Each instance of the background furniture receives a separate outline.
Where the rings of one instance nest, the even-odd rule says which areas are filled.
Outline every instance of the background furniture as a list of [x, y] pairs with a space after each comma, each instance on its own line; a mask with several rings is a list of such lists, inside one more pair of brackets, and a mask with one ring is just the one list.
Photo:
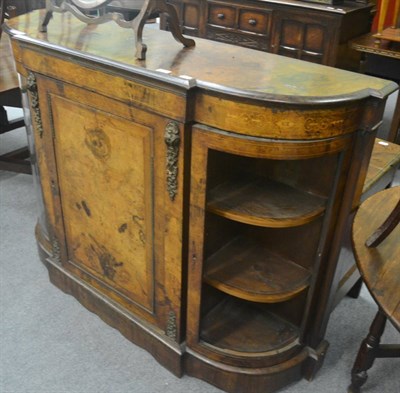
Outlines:
[[[9, 120], [5, 106], [22, 108], [21, 95], [19, 87], [18, 76], [15, 69], [13, 56], [8, 35], [3, 35], [0, 27], [0, 126], [0, 134], [9, 132], [25, 126], [23, 117], [18, 118], [13, 120]], [[12, 171], [13, 172], [31, 174], [32, 170], [29, 159], [30, 153], [27, 146], [6, 153], [0, 156], [0, 170]], [[5, 18], [10, 18], [44, 6], [45, 0], [17, 0], [13, 1], [5, 0], [1, 0], [0, 5], [0, 26], [1, 26]]]
[[47, 0], [4, 0], [4, 2], [6, 6], [10, 6], [15, 8], [16, 15], [18, 15], [26, 13], [36, 9], [44, 8], [45, 6], [45, 1]]
[[353, 242], [357, 265], [361, 272], [363, 279], [379, 308], [378, 312], [370, 328], [369, 334], [362, 343], [352, 370], [352, 383], [349, 392], [359, 392], [361, 386], [367, 381], [367, 370], [373, 365], [375, 358], [388, 357], [400, 357], [400, 344], [386, 345], [380, 344], [380, 340], [385, 328], [387, 318], [400, 332], [400, 297], [399, 293], [400, 281], [400, 245], [399, 241], [400, 235], [400, 186], [376, 193], [361, 205], [355, 217], [353, 229]]
[[381, 0], [379, 10], [379, 15], [377, 27], [377, 33], [374, 35], [379, 41], [380, 39], [400, 42], [400, 0], [394, 0], [393, 4], [394, 3], [392, 19], [389, 27], [384, 30], [385, 23], [387, 19], [389, 4], [389, 0]]
[[[351, 46], [362, 54], [361, 71], [367, 74], [390, 79], [399, 83], [400, 81], [400, 43], [383, 40], [377, 42], [373, 34], [367, 34], [351, 42]], [[400, 144], [400, 96], [398, 96], [392, 122], [391, 128], [387, 139]]]
[[[40, 32], [47, 32], [47, 26], [52, 18], [53, 12], [58, 12], [62, 13], [69, 12], [73, 14], [79, 19], [89, 25], [104, 23], [113, 20], [121, 27], [133, 29], [135, 38], [134, 41], [136, 49], [135, 54], [136, 58], [143, 60], [146, 58], [147, 47], [143, 42], [142, 36], [143, 32], [143, 28], [147, 20], [152, 18], [159, 13], [167, 14], [170, 22], [170, 30], [175, 39], [187, 47], [196, 45], [193, 40], [183, 36], [179, 27], [179, 22], [176, 9], [165, 0], [144, 0], [141, 5], [134, 1], [127, 7], [128, 2], [121, 2], [109, 0], [94, 0], [90, 1], [72, 0], [64, 0], [60, 1], [52, 0], [47, 0], [46, 5], [46, 13], [41, 23]], [[134, 12], [130, 12], [130, 10], [136, 11], [138, 6], [142, 6], [136, 18], [132, 19]], [[113, 12], [113, 3], [116, 7], [115, 10], [119, 9], [123, 13]]]
[[[14, 61], [8, 35], [2, 35], [2, 30], [1, 26], [5, 17], [11, 17], [16, 15], [16, 6], [8, 7], [5, 1], [1, 0], [0, 5], [0, 97], [0, 135], [25, 126], [23, 117], [12, 120], [9, 120], [5, 106], [22, 108], [21, 96], [19, 88], [18, 79], [14, 64]], [[26, 160], [29, 156], [29, 151], [28, 146], [0, 155], [0, 170], [4, 170], [28, 174], [32, 173], [30, 162]]]
[[[39, 221], [36, 232], [40, 254], [49, 271], [51, 281], [78, 300], [151, 354], [176, 375], [189, 373], [229, 391], [270, 392], [302, 377], [311, 379], [322, 364], [327, 347], [324, 335], [334, 289], [332, 285], [345, 226], [354, 202], [359, 201], [376, 133], [387, 97], [398, 87], [392, 82], [239, 47], [198, 39], [194, 48], [183, 49], [167, 32], [148, 29], [145, 37], [151, 49], [145, 62], [136, 60], [129, 51], [133, 32], [110, 24], [87, 26], [69, 14], [56, 15], [46, 35], [37, 30], [42, 11], [10, 20], [9, 24], [17, 66], [30, 101], [45, 215]], [[245, 268], [243, 281], [226, 273], [229, 264], [233, 273]], [[252, 256], [243, 267], [238, 261], [245, 254]], [[256, 64], [249, 70], [248, 58]], [[293, 79], [294, 72], [302, 78]]]
[[355, 214], [360, 204], [372, 195], [391, 186], [393, 180], [400, 164], [400, 146], [382, 139], [376, 138], [368, 167], [368, 169], [360, 198], [354, 202], [351, 214], [349, 216], [343, 239], [342, 247], [337, 266], [334, 282], [332, 289], [336, 292], [333, 298], [331, 309], [333, 310], [343, 297], [347, 294], [353, 297], [357, 297], [361, 288], [362, 282], [359, 271], [357, 268], [352, 248], [351, 235], [351, 229]]
[[[378, 12], [377, 33], [365, 35], [356, 39], [351, 42], [351, 47], [362, 54], [360, 71], [368, 74], [393, 80], [399, 84], [400, 80], [400, 0], [394, 0], [391, 18], [388, 28], [384, 29], [386, 25], [389, 4], [389, 0], [381, 0]], [[400, 96], [398, 96], [392, 122], [391, 128], [387, 139], [400, 144]]]
[[[256, 49], [326, 65], [356, 70], [358, 66], [357, 54], [348, 47], [348, 41], [369, 32], [372, 20], [374, 5], [347, 1], [337, 6], [333, 6], [290, 0], [255, 0], [251, 1], [229, 0], [222, 1], [214, 0], [171, 0], [170, 2], [176, 7], [181, 21], [181, 27], [184, 34], [201, 37]], [[167, 19], [161, 17], [161, 29], [168, 29]]]

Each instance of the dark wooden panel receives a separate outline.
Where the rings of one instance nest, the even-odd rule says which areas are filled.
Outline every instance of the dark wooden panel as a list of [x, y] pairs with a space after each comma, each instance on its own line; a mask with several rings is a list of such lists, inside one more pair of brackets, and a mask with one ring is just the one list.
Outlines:
[[200, 19], [199, 7], [194, 4], [183, 4], [183, 16], [184, 26], [186, 27], [195, 28], [199, 29]]
[[284, 12], [283, 10], [275, 13], [275, 20], [273, 36], [274, 53], [309, 61], [317, 63], [327, 64], [335, 58], [335, 53], [331, 53], [335, 45], [336, 36], [335, 34], [337, 22], [333, 16], [326, 15], [322, 15], [312, 12], [306, 14], [295, 11]]
[[[193, 0], [170, 0], [177, 9], [181, 19], [182, 31], [188, 34], [215, 40], [275, 53], [316, 63], [356, 70], [358, 66], [358, 59], [355, 51], [348, 47], [348, 42], [353, 39], [369, 32], [372, 19], [372, 12], [373, 4], [362, 4], [352, 1], [346, 1], [338, 7], [331, 7], [321, 4], [290, 0], [254, 0], [250, 2], [239, 0], [227, 0], [223, 1], [205, 0], [198, 0], [195, 6], [186, 6], [193, 3]], [[163, 16], [161, 20], [161, 29], [169, 28]], [[193, 30], [194, 19], [199, 25]], [[215, 27], [220, 27], [222, 31], [215, 30]]]

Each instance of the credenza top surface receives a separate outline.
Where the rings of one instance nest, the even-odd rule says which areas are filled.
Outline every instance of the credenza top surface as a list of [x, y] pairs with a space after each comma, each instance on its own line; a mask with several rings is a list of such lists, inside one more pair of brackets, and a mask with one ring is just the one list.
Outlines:
[[69, 13], [54, 13], [48, 27], [48, 33], [40, 33], [38, 27], [45, 10], [39, 10], [8, 20], [6, 30], [18, 41], [53, 51], [57, 56], [73, 57], [85, 62], [94, 63], [99, 67], [105, 66], [109, 69], [122, 70], [137, 76], [149, 77], [156, 80], [181, 86], [187, 89], [198, 87], [205, 90], [260, 100], [306, 103], [330, 103], [364, 98], [371, 95], [382, 99], [395, 90], [398, 85], [389, 81], [277, 55], [197, 38], [195, 47], [185, 48], [173, 39], [171, 33], [157, 30], [151, 26], [145, 26], [143, 39], [148, 48], [145, 60], [138, 60], [134, 58], [135, 42], [133, 30], [122, 28], [112, 21], [99, 25], [87, 25]]

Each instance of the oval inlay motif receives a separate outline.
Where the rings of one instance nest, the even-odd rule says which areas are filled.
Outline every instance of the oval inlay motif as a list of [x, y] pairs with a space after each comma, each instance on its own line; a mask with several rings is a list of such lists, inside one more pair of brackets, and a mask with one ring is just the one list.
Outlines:
[[104, 160], [109, 158], [111, 150], [111, 146], [109, 138], [105, 132], [101, 129], [91, 129], [87, 131], [85, 142], [86, 145], [97, 158]]

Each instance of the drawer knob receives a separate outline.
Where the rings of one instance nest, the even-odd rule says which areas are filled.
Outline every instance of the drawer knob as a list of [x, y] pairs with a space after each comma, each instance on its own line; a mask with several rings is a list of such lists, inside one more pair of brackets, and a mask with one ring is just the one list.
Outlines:
[[225, 19], [225, 15], [222, 13], [218, 13], [217, 16], [217, 18], [221, 20]]
[[252, 26], [256, 26], [257, 22], [255, 19], [249, 19], [248, 23]]

